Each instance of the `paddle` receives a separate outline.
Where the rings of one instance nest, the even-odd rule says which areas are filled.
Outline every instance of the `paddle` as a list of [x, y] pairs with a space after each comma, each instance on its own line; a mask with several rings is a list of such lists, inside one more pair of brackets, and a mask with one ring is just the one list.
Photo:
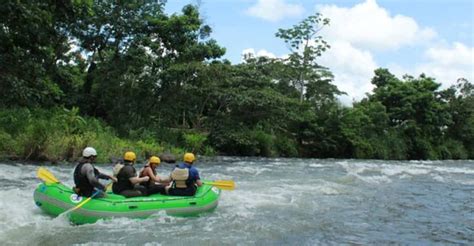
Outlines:
[[60, 182], [50, 171], [43, 167], [40, 167], [37, 172], [37, 177], [44, 181], [44, 182], [49, 183], [60, 183]]
[[[63, 214], [67, 214], [80, 208], [88, 202], [98, 194], [102, 191], [98, 190], [96, 191], [88, 198], [80, 203], [76, 206], [64, 212]], [[106, 190], [111, 186], [113, 182], [111, 182], [106, 186]]]
[[235, 185], [234, 181], [230, 180], [218, 180], [214, 181], [208, 181], [202, 182], [205, 184], [214, 186], [219, 188], [223, 190], [233, 190], [235, 189]]
[[[60, 182], [50, 171], [43, 167], [40, 167], [37, 172], [37, 177], [47, 183], [60, 183]], [[78, 209], [84, 205], [88, 202], [100, 192], [98, 189], [97, 191], [93, 193], [93, 195], [80, 203], [76, 206], [68, 210], [61, 214], [61, 215], [66, 214]], [[110, 187], [108, 186], [111, 186], [113, 182], [110, 182], [106, 187], [106, 189]]]

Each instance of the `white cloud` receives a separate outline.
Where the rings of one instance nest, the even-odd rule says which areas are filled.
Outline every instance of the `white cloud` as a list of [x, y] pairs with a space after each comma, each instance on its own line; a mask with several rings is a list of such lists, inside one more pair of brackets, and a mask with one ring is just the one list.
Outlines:
[[443, 84], [441, 88], [446, 88], [452, 85], [460, 78], [464, 78], [472, 82], [474, 81], [474, 47], [470, 47], [458, 42], [456, 42], [449, 46], [435, 47], [431, 47], [426, 50], [425, 55], [426, 61], [418, 63], [418, 64], [412, 67], [408, 67], [397, 64], [390, 64], [388, 67], [392, 73], [399, 77], [408, 74], [416, 77], [423, 73], [430, 77], [436, 78], [436, 82]]
[[345, 8], [334, 5], [318, 5], [317, 8], [324, 17], [331, 18], [330, 26], [323, 30], [324, 36], [331, 40], [344, 40], [350, 43], [356, 47], [374, 50], [396, 49], [402, 46], [425, 42], [434, 38], [437, 34], [432, 28], [421, 28], [413, 18], [401, 15], [391, 16], [387, 10], [379, 6], [375, 0], [366, 0], [365, 2], [358, 4], [351, 8]]
[[245, 11], [247, 14], [269, 21], [275, 22], [283, 19], [287, 17], [297, 17], [302, 15], [305, 9], [299, 4], [291, 4], [285, 3], [285, 0], [258, 0], [258, 2], [254, 5]]
[[246, 48], [248, 49], [244, 49], [241, 54], [242, 54], [242, 61], [244, 61], [244, 56], [249, 55], [253, 57], [261, 57], [276, 58], [276, 55], [264, 49], [262, 49], [256, 52], [255, 49], [251, 48]]
[[[323, 30], [322, 34], [333, 47], [320, 58], [319, 63], [330, 68], [335, 76], [334, 84], [349, 95], [339, 98], [347, 106], [354, 100], [358, 101], [365, 97], [365, 93], [370, 93], [373, 88], [371, 80], [374, 75], [374, 71], [378, 66], [373, 54], [380, 54], [384, 52], [409, 46], [422, 45], [426, 47], [433, 43], [438, 34], [433, 29], [419, 26], [413, 18], [407, 16], [390, 14], [387, 10], [379, 6], [375, 0], [368, 0], [349, 8], [340, 7], [333, 5], [318, 5], [317, 9], [323, 16], [331, 19], [330, 25]], [[433, 62], [437, 59], [453, 64], [457, 62], [465, 63], [466, 55], [452, 54], [453, 50], [463, 53], [467, 49], [458, 45], [453, 49], [443, 50], [429, 48], [425, 55], [430, 59], [428, 63], [407, 69], [394, 63], [388, 67], [394, 70], [396, 75], [425, 73], [438, 78], [442, 75], [444, 79], [460, 72], [451, 66], [451, 70], [443, 72], [439, 62]], [[458, 57], [462, 57], [460, 62]]]
[[[379, 67], [376, 60], [377, 55], [381, 55], [385, 52], [405, 48], [400, 52], [410, 52], [413, 45], [425, 50], [424, 57], [409, 57], [413, 61], [417, 61], [414, 65], [396, 64], [385, 61], [391, 72], [400, 77], [405, 74], [417, 76], [422, 73], [435, 78], [438, 83], [442, 83], [444, 88], [453, 84], [458, 78], [463, 77], [472, 82], [474, 81], [474, 48], [457, 42], [448, 45], [439, 38], [433, 29], [426, 27], [421, 27], [412, 17], [394, 14], [379, 6], [375, 0], [368, 0], [349, 8], [340, 7], [333, 5], [317, 5], [318, 12], [331, 19], [330, 26], [324, 29], [322, 34], [332, 47], [317, 60], [319, 64], [329, 67], [335, 76], [334, 84], [349, 95], [340, 97], [341, 102], [346, 105], [350, 105], [354, 99], [358, 101], [365, 97], [365, 93], [370, 93], [374, 86], [370, 82], [374, 74], [374, 70]], [[262, 56], [275, 57], [275, 55], [265, 50], [246, 49], [243, 54], [248, 51], [255, 56]], [[264, 5], [264, 3], [275, 2], [284, 3], [281, 1], [260, 1], [253, 8]], [[409, 64], [414, 64], [410, 60]]]
[[371, 91], [373, 87], [369, 80], [373, 77], [373, 71], [378, 67], [371, 53], [370, 52], [361, 50], [354, 47], [348, 42], [340, 40], [332, 43], [332, 48], [320, 58], [319, 63], [330, 68], [336, 78], [334, 84], [342, 91], [346, 92], [349, 95], [341, 96], [340, 98], [341, 102], [346, 105], [350, 105], [354, 99], [358, 101], [365, 97], [365, 93]]
[[425, 53], [427, 57], [434, 61], [441, 64], [447, 65], [466, 66], [470, 66], [472, 69], [474, 57], [474, 47], [470, 48], [463, 44], [455, 41], [452, 48], [434, 47], [429, 48]]
[[424, 53], [428, 61], [417, 65], [414, 70], [414, 75], [418, 75], [424, 73], [428, 76], [436, 78], [437, 82], [442, 84], [444, 88], [448, 87], [456, 82], [460, 77], [467, 79], [472, 82], [474, 81], [474, 47], [469, 47], [459, 42], [455, 42], [451, 46], [445, 47], [431, 47]]
[[273, 53], [266, 51], [268, 50], [263, 49], [261, 50], [260, 50], [255, 54], [259, 57], [263, 57], [276, 58], [276, 57]]

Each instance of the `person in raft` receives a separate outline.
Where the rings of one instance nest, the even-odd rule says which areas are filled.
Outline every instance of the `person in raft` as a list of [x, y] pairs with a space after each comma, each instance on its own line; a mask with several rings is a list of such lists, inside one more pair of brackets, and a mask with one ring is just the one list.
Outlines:
[[73, 189], [75, 193], [81, 196], [89, 197], [96, 192], [99, 192], [93, 197], [100, 198], [105, 196], [106, 187], [97, 180], [99, 179], [104, 179], [109, 180], [110, 178], [113, 182], [117, 182], [117, 179], [115, 177], [104, 174], [98, 171], [93, 165], [95, 162], [97, 155], [97, 153], [95, 149], [91, 147], [86, 147], [82, 153], [82, 158], [76, 166], [73, 175], [75, 186]]
[[163, 178], [157, 175], [156, 168], [160, 165], [161, 161], [159, 157], [155, 156], [151, 156], [148, 162], [141, 171], [139, 177], [144, 177], [148, 176], [149, 177], [149, 181], [140, 184], [147, 188], [147, 192], [155, 194], [156, 193], [160, 193], [164, 194], [165, 192], [165, 185], [169, 184], [170, 180], [170, 178]]
[[186, 153], [183, 158], [184, 162], [176, 166], [171, 173], [170, 178], [171, 176], [172, 181], [170, 185], [166, 187], [167, 194], [177, 196], [192, 196], [196, 193], [197, 187], [201, 186], [202, 182], [200, 178], [198, 170], [192, 165], [196, 159], [193, 153]]
[[136, 153], [129, 151], [124, 154], [124, 164], [117, 163], [113, 170], [116, 175], [118, 181], [112, 185], [112, 189], [113, 193], [127, 197], [132, 197], [143, 196], [147, 195], [147, 190], [144, 186], [140, 185], [140, 183], [149, 181], [149, 177], [143, 177], [141, 178], [137, 177], [137, 173], [135, 168], [133, 166], [136, 160]]

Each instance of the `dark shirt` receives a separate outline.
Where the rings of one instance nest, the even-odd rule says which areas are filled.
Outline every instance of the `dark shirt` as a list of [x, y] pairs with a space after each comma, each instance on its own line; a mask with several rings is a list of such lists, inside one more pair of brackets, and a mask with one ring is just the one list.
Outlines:
[[123, 191], [126, 190], [130, 190], [134, 189], [134, 185], [131, 183], [130, 178], [135, 177], [136, 177], [136, 171], [134, 167], [133, 166], [129, 164], [125, 164], [119, 172], [117, 176], [117, 183], [114, 183], [112, 189], [114, 193], [119, 194]]

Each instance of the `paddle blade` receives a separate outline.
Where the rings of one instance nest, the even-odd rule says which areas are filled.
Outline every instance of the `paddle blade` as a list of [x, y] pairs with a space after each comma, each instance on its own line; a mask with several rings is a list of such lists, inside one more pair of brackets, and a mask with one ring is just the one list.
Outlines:
[[37, 177], [47, 183], [59, 183], [59, 181], [50, 171], [43, 167], [40, 167], [37, 172]]
[[233, 190], [235, 189], [235, 185], [234, 181], [230, 180], [215, 180], [217, 181], [213, 181], [205, 182], [205, 184], [211, 185], [219, 188], [223, 190]]

